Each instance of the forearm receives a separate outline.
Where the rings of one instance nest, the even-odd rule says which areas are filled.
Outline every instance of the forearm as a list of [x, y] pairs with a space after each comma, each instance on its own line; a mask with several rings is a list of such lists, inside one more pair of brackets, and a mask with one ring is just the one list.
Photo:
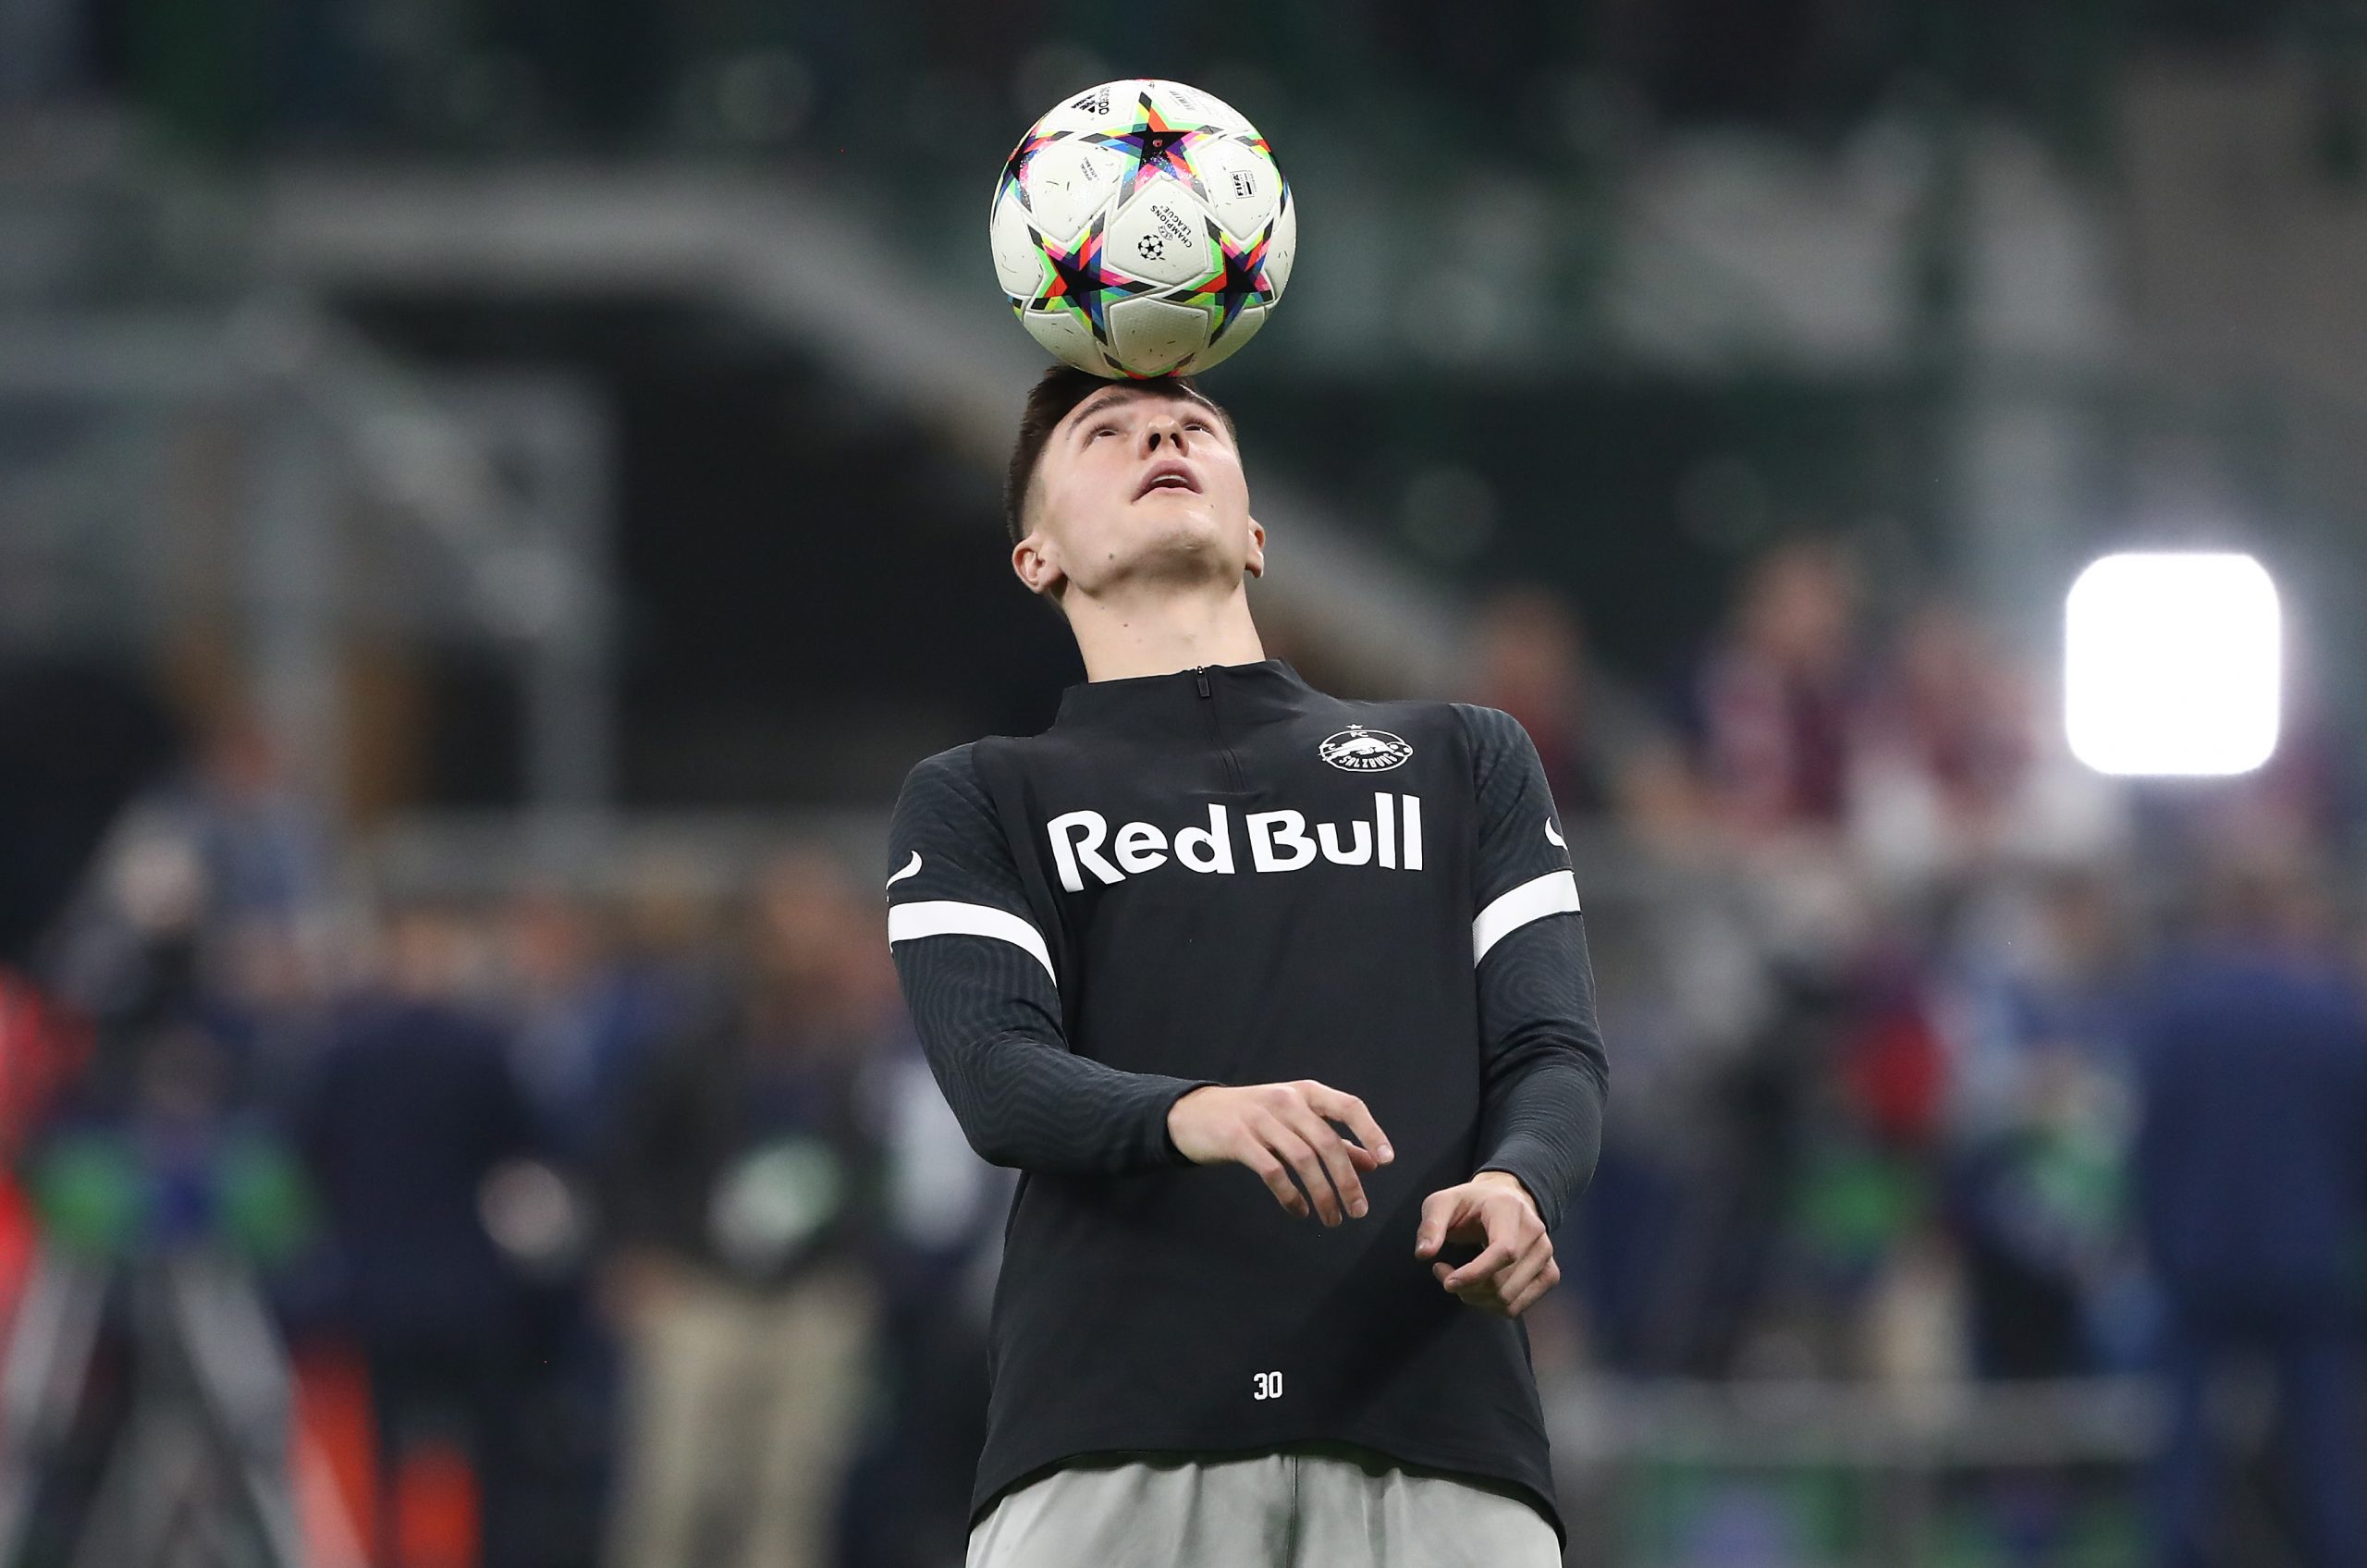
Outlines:
[[1554, 1228], [1588, 1184], [1600, 1154], [1604, 1093], [1602, 1083], [1574, 1060], [1543, 1060], [1491, 1096], [1483, 1127], [1479, 1170], [1505, 1170], [1527, 1186], [1549, 1229]]
[[1122, 1071], [1038, 1040], [1007, 1036], [960, 1048], [930, 1051], [932, 1066], [967, 1137], [981, 1157], [998, 1165], [1047, 1173], [1115, 1174], [1187, 1164], [1168, 1137], [1167, 1114], [1176, 1099], [1200, 1084], [1196, 1081]]
[[1594, 1014], [1592, 983], [1576, 915], [1530, 925], [1508, 937], [1491, 951], [1480, 975], [1485, 1073], [1477, 1169], [1507, 1170], [1527, 1186], [1549, 1229], [1556, 1225], [1589, 1182], [1599, 1158], [1607, 1086], [1607, 1061]]
[[974, 1149], [991, 1163], [1033, 1171], [1065, 1174], [1113, 1174], [1186, 1164], [1167, 1135], [1167, 1109], [1199, 1082], [1123, 1071], [1073, 1053], [1059, 1043], [1059, 1021], [1041, 999], [1029, 1001], [1030, 960], [1007, 945], [938, 937], [926, 948], [899, 947], [897, 960], [909, 1007], [937, 1081]]

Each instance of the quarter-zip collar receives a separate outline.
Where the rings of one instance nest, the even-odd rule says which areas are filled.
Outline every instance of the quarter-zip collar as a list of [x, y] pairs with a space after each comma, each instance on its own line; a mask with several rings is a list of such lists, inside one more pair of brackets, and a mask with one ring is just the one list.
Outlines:
[[1227, 729], [1295, 716], [1319, 695], [1284, 659], [1270, 658], [1252, 664], [1203, 666], [1161, 674], [1075, 683], [1063, 690], [1055, 728], [1102, 728], [1174, 732], [1198, 736], [1208, 720], [1208, 704], [1215, 704]]

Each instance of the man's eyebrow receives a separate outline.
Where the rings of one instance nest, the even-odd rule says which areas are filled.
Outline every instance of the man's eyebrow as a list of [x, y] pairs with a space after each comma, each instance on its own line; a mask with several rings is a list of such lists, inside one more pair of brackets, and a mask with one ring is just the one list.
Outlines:
[[1112, 389], [1097, 394], [1080, 406], [1073, 417], [1080, 426], [1097, 413], [1131, 397], [1139, 395], [1125, 389]]
[[1070, 417], [1080, 433], [1093, 416], [1129, 398], [1162, 397], [1187, 403], [1204, 410], [1212, 408], [1205, 399], [1193, 393], [1178, 390], [1154, 390], [1133, 387], [1114, 387], [1096, 394], [1079, 406]]

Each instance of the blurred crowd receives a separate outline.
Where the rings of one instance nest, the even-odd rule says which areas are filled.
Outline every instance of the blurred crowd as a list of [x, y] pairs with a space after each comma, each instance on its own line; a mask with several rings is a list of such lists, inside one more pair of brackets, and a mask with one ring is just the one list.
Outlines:
[[[40, 1251], [67, 1266], [126, 1270], [192, 1248], [242, 1259], [290, 1347], [300, 1427], [333, 1448], [337, 1508], [373, 1563], [417, 1568], [670, 1564], [934, 1563], [957, 1560], [985, 1400], [983, 1333], [1006, 1177], [970, 1155], [904, 1023], [873, 893], [828, 853], [789, 848], [727, 886], [662, 856], [604, 892], [531, 885], [495, 899], [411, 892], [353, 904], [337, 839], [313, 804], [288, 790], [251, 727], [220, 727], [183, 777], [134, 805], [51, 941], [8, 1052], [24, 1203], [6, 1284], [18, 1291]], [[89, 1509], [121, 1410], [93, 1400], [46, 1490], [58, 1532]], [[126, 1318], [100, 1336], [93, 1380], [103, 1386], [155, 1347], [149, 1326]]]
[[[2359, 802], [2331, 726], [2297, 673], [2275, 759], [2240, 779], [2109, 780], [2071, 759], [2046, 680], [1961, 605], [1878, 592], [1843, 545], [1809, 539], [1771, 549], [1746, 572], [1710, 645], [1656, 689], [1595, 670], [1567, 606], [1534, 591], [1506, 594], [1482, 618], [1473, 694], [1525, 719], [1567, 812], [1613, 826], [1602, 860], [1577, 859], [1615, 1072], [1602, 1166], [1565, 1239], [1576, 1286], [1539, 1328], [1539, 1358], [1639, 1377], [1859, 1379], [1897, 1386], [2158, 1374], [2166, 1403], [2154, 1465], [2121, 1528], [2128, 1557], [2174, 1564], [2253, 1561], [2226, 1476], [2260, 1462], [2293, 1561], [2367, 1562], [2367, 1368], [2360, 1355], [2367, 1256], [2367, 951], [2346, 900]], [[2012, 1476], [1974, 1561], [2071, 1561], [2079, 1494]], [[2276, 1440], [2246, 1443], [2232, 1389], [2264, 1390]]]
[[[1886, 603], [1835, 542], [1776, 546], [1742, 574], [1718, 635], [1665, 679], [1622, 679], [1599, 663], [1568, 601], [1534, 586], [1502, 591], [1474, 616], [1465, 697], [1509, 709], [1534, 735], [1572, 833], [1614, 1071], [1602, 1166], [1562, 1241], [1569, 1281], [1531, 1317], [1540, 1375], [1929, 1383], [2158, 1372], [2169, 1415], [2145, 1495], [2164, 1562], [2208, 1562], [2226, 1525], [2222, 1386], [2231, 1366], [2275, 1387], [2290, 1534], [2309, 1562], [2362, 1562], [2361, 1293], [2367, 1281], [2367, 1059], [2356, 938], [2338, 897], [2355, 805], [2323, 725], [2299, 700], [2276, 761], [2243, 780], [2138, 790], [2093, 776], [2067, 756], [2042, 679], [1959, 605]], [[300, 1413], [352, 1529], [384, 1565], [926, 1568], [960, 1561], [967, 1483], [983, 1426], [984, 1326], [1009, 1178], [968, 1151], [901, 1016], [869, 865], [795, 846], [716, 879], [667, 858], [485, 897], [356, 887], [354, 844], [285, 778], [253, 726], [228, 719], [121, 820], [25, 984], [0, 993], [15, 1192], [0, 1218], [0, 1273], [13, 1292], [42, 1256], [113, 1268], [193, 1246], [242, 1259], [290, 1348]], [[43, 1517], [70, 1518], [99, 1485], [109, 1404], [96, 1400], [46, 1486]], [[2024, 1535], [2067, 1529], [2075, 1499], [2020, 1488]], [[99, 1365], [138, 1354], [138, 1322], [102, 1334]]]

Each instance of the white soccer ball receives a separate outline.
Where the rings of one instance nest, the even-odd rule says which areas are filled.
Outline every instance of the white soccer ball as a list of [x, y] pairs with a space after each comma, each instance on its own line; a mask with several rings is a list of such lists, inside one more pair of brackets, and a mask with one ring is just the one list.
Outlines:
[[1220, 362], [1255, 335], [1282, 296], [1294, 257], [1296, 217], [1288, 185], [1261, 134], [1232, 107], [1198, 89], [1161, 80], [1126, 80], [1073, 94], [1039, 119], [1014, 149], [999, 178], [990, 214], [991, 248], [999, 279], [1021, 323], [1037, 342], [1065, 362], [1110, 378], [1193, 373]]

